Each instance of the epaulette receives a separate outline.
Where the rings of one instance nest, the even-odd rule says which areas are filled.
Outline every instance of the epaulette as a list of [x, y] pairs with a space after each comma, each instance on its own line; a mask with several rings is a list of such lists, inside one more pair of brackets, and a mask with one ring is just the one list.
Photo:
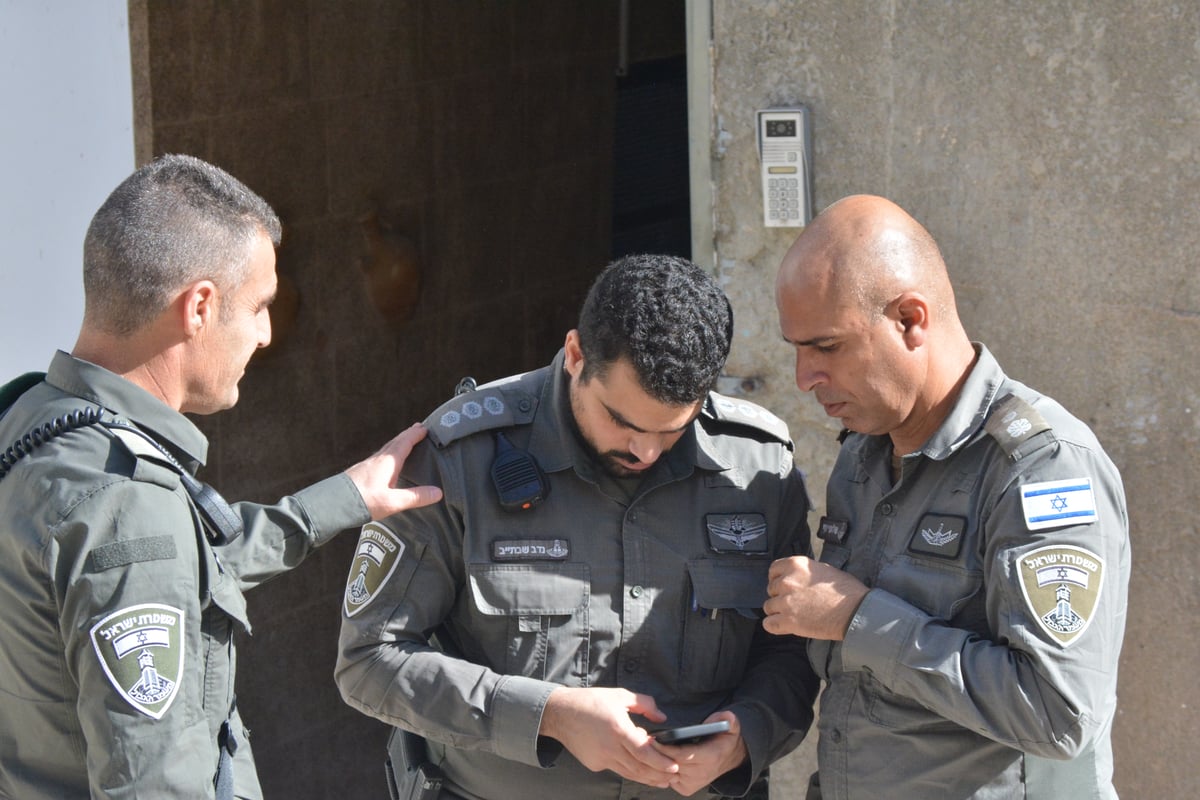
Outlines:
[[711, 391], [700, 416], [701, 420], [712, 420], [721, 424], [747, 428], [767, 434], [772, 438], [791, 447], [791, 438], [786, 423], [769, 411], [755, 403], [722, 395]]
[[148, 441], [146, 436], [125, 425], [119, 426], [101, 426], [106, 430], [118, 441], [122, 444], [131, 455], [138, 458], [147, 458], [173, 468], [175, 467], [160, 450]]
[[[153, 482], [172, 489], [181, 484], [199, 517], [204, 533], [212, 545], [225, 545], [241, 537], [244, 531], [240, 515], [211, 487], [196, 478], [163, 446], [142, 430], [124, 421], [114, 420], [103, 423], [103, 427], [135, 457], [137, 465], [132, 479]], [[147, 462], [155, 464], [158, 469], [150, 470], [142, 467]]]
[[[109, 425], [100, 424], [100, 428], [116, 441], [133, 460], [134, 467], [130, 476], [135, 480], [154, 484], [173, 490], [180, 485], [182, 468], [177, 461], [173, 463], [169, 456], [151, 443], [144, 434], [125, 424]], [[149, 468], [142, 465], [148, 462], [154, 466]]]
[[1042, 434], [1051, 430], [1051, 426], [1033, 406], [1023, 399], [1013, 394], [1009, 394], [998, 401], [990, 413], [985, 424], [985, 429], [998, 443], [1007, 455], [1015, 461], [1032, 451], [1043, 446], [1044, 442], [1035, 440]]
[[458, 394], [430, 414], [422, 424], [428, 430], [427, 438], [439, 448], [476, 433], [531, 423], [538, 405], [539, 395], [526, 379], [527, 374], [487, 384], [473, 391]]

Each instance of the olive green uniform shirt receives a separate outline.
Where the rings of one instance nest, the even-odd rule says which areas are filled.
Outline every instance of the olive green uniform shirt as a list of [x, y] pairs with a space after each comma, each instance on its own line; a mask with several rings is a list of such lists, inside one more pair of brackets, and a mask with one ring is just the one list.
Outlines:
[[828, 511], [818, 532], [824, 542], [820, 560], [852, 573], [870, 587], [842, 642], [812, 641], [809, 649], [815, 671], [828, 683], [821, 697], [819, 760], [820, 796], [826, 800], [876, 800], [880, 798], [1113, 798], [1111, 730], [1116, 708], [1117, 669], [1125, 624], [1130, 562], [1127, 514], [1121, 478], [1091, 431], [1058, 403], [1005, 376], [988, 350], [978, 344], [979, 357], [946, 421], [920, 450], [904, 457], [898, 481], [890, 476], [892, 447], [887, 437], [852, 434], [845, 441], [828, 484]]
[[[769, 763], [796, 747], [810, 725], [816, 685], [799, 638], [768, 636], [759, 622], [769, 565], [774, 558], [809, 552], [807, 495], [783, 423], [756, 405], [711, 394], [699, 419], [638, 483], [608, 479], [579, 445], [568, 401], [568, 385], [561, 352], [551, 366], [456, 397], [428, 417], [429, 438], [415, 448], [403, 470], [403, 482], [441, 485], [445, 502], [365, 526], [347, 586], [336, 679], [346, 702], [367, 714], [427, 738], [431, 761], [443, 769], [452, 792], [465, 798], [508, 799], [678, 798], [675, 793], [625, 781], [611, 771], [592, 772], [538, 730], [547, 697], [556, 686], [619, 687], [652, 696], [672, 725], [693, 724], [726, 707], [738, 715], [750, 762], [717, 782], [724, 792], [741, 795]], [[490, 475], [498, 431], [534, 456], [544, 472], [548, 491], [543, 503], [525, 511], [503, 511]]]
[[[234, 632], [248, 629], [243, 591], [293, 566], [339, 531], [370, 519], [359, 493], [346, 475], [338, 475], [271, 506], [235, 503], [246, 533], [228, 546], [210, 547], [176, 471], [144, 448], [140, 452], [102, 425], [90, 425], [53, 437], [19, 459], [0, 481], [0, 796], [17, 800], [96, 798], [212, 798], [220, 726], [230, 717], [234, 685]], [[26, 392], [0, 420], [0, 446], [5, 448], [36, 427], [79, 408], [96, 407], [147, 432], [190, 470], [204, 462], [208, 442], [190, 421], [148, 393], [108, 371], [60, 352], [53, 360], [45, 381]], [[239, 798], [261, 796], [244, 730], [235, 714], [231, 725], [240, 743], [235, 756], [235, 787]]]

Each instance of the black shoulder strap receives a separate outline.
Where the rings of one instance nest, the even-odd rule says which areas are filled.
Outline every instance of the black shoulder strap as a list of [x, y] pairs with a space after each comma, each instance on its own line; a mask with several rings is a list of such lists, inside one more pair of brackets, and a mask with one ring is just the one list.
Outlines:
[[[99, 424], [120, 440], [134, 457], [149, 455], [179, 474], [183, 487], [199, 513], [207, 537], [213, 545], [228, 544], [241, 536], [244, 531], [241, 519], [228, 503], [211, 487], [197, 479], [172, 456], [170, 452], [151, 436], [135, 426], [121, 421], [103, 418], [104, 410], [97, 407], [85, 407], [63, 415], [34, 428], [0, 453], [0, 481], [4, 478], [19, 460], [46, 442], [78, 428]], [[14, 382], [9, 382], [0, 391], [7, 392]]]
[[[112, 420], [102, 423], [137, 456], [148, 452], [159, 461], [165, 461], [179, 476], [186, 491], [199, 513], [210, 542], [215, 545], [227, 544], [242, 536], [244, 529], [240, 517], [216, 490], [196, 478], [174, 458], [166, 448], [151, 436], [135, 426], [119, 421]], [[148, 444], [150, 451], [145, 449]]]

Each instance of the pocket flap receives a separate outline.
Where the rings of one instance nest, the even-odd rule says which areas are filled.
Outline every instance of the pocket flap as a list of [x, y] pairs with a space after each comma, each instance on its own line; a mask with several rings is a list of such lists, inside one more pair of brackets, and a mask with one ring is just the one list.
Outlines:
[[697, 606], [708, 609], [729, 608], [749, 611], [761, 608], [767, 598], [767, 585], [770, 562], [766, 560], [740, 560], [697, 559], [687, 562]]
[[590, 570], [586, 563], [540, 563], [535, 564], [472, 564], [468, 566], [471, 592], [477, 608], [484, 614], [504, 616], [548, 615], [571, 615], [587, 607], [590, 596]]

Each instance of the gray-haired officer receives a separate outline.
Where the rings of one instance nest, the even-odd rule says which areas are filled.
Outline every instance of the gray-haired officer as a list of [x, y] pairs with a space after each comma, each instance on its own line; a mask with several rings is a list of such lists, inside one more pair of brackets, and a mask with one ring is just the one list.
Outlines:
[[[771, 762], [797, 746], [811, 722], [816, 683], [803, 656], [804, 640], [766, 636], [759, 622], [769, 564], [777, 556], [808, 553], [808, 498], [783, 423], [756, 405], [710, 392], [727, 358], [733, 327], [728, 301], [710, 276], [682, 258], [640, 255], [615, 262], [598, 277], [561, 352], [549, 366], [456, 396], [428, 417], [429, 439], [414, 450], [400, 480], [443, 486], [445, 503], [364, 526], [347, 586], [336, 680], [348, 704], [394, 726], [391, 763], [402, 797], [498, 798], [659, 798], [693, 794], [711, 785], [722, 794], [743, 796]], [[660, 745], [650, 734], [662, 728], [716, 721], [728, 722], [729, 731], [689, 745]]]
[[375, 455], [270, 507], [246, 503], [230, 506], [192, 475], [204, 461], [208, 442], [183, 412], [207, 414], [232, 406], [249, 356], [271, 338], [267, 309], [276, 287], [274, 246], [279, 242], [280, 222], [267, 204], [236, 179], [210, 164], [185, 156], [165, 156], [138, 170], [115, 189], [93, 218], [84, 244], [85, 316], [74, 351], [55, 355], [47, 372], [9, 383], [0, 395], [0, 564], [0, 798], [78, 800], [86, 798], [261, 798], [248, 740], [234, 704], [234, 633], [250, 630], [242, 591], [288, 569], [343, 529], [436, 500], [441, 493], [434, 487], [392, 488], [398, 469], [424, 431], [417, 425], [400, 434]]

